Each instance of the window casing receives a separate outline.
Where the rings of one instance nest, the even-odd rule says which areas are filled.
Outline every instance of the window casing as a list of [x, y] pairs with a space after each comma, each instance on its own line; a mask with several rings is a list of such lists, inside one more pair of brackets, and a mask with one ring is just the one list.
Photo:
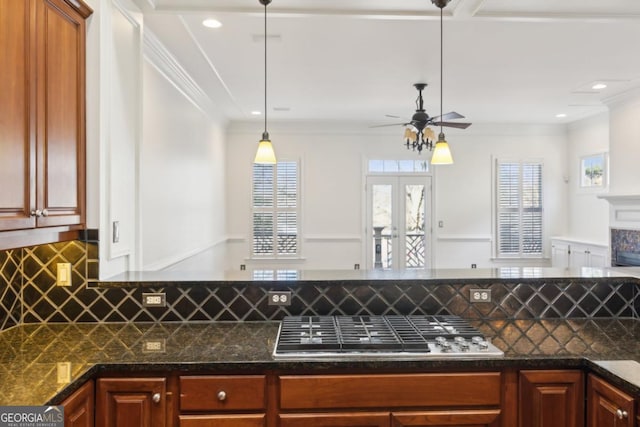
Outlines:
[[253, 209], [252, 256], [269, 258], [294, 257], [299, 254], [299, 189], [298, 180], [299, 170], [298, 163], [294, 161], [283, 161], [276, 164], [253, 164], [253, 182], [252, 203]]
[[496, 251], [498, 257], [507, 258], [530, 257], [543, 257], [543, 212], [542, 163], [538, 161], [517, 161], [497, 160], [496, 167], [497, 188], [496, 195], [496, 221], [497, 243]]

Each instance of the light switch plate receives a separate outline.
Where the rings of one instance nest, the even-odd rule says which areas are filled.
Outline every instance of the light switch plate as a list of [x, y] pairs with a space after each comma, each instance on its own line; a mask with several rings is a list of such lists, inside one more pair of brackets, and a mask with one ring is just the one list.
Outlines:
[[71, 286], [72, 282], [72, 271], [70, 263], [57, 263], [56, 281], [56, 285], [59, 286], [67, 287]]

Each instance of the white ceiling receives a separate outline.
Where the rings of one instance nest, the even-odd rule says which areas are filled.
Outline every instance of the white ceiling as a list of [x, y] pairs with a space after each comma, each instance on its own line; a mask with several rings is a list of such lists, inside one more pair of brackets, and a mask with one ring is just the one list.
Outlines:
[[[456, 111], [472, 122], [565, 123], [605, 111], [603, 100], [640, 85], [640, 0], [453, 0], [444, 10], [444, 111]], [[415, 109], [416, 92], [412, 83], [426, 82], [425, 107], [430, 116], [439, 115], [440, 68], [439, 33], [439, 9], [428, 0], [274, 0], [268, 7], [269, 46], [268, 55], [269, 120], [356, 120], [374, 125], [399, 122], [386, 114], [409, 118]], [[233, 120], [263, 120], [250, 112], [263, 109], [264, 74], [264, 9], [258, 0], [134, 0], [145, 13], [145, 27], [151, 29], [226, 116]], [[220, 29], [207, 29], [200, 24], [205, 17], [214, 17], [224, 24]], [[590, 84], [598, 81], [608, 83], [608, 89], [593, 91]], [[556, 113], [567, 113], [567, 118], [555, 118]]]

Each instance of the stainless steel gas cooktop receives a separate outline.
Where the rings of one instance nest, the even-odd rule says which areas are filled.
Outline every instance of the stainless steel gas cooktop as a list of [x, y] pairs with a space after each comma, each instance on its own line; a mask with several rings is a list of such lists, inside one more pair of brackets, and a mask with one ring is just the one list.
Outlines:
[[476, 329], [459, 317], [446, 315], [428, 316], [424, 315], [414, 316], [388, 315], [390, 316], [289, 316], [284, 318], [281, 323], [273, 356], [278, 359], [309, 358], [378, 357], [409, 358], [474, 358], [503, 357], [503, 352], [493, 345]]

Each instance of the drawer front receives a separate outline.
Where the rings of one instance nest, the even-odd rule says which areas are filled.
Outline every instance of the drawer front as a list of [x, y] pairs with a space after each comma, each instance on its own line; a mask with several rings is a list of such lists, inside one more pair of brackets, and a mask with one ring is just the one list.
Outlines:
[[266, 427], [265, 414], [254, 414], [252, 415], [181, 415], [179, 418], [179, 426], [182, 427]]
[[266, 380], [264, 375], [259, 376], [180, 376], [180, 410], [185, 411], [216, 411], [261, 410], [265, 408], [265, 394]]
[[279, 377], [280, 387], [280, 409], [355, 408], [374, 408], [446, 406], [472, 407], [477, 406], [500, 406], [501, 375], [498, 371], [489, 373], [453, 373], [378, 375], [357, 375], [283, 376]]
[[429, 426], [460, 426], [481, 427], [494, 425], [500, 415], [500, 409], [485, 410], [480, 409], [476, 410], [459, 410], [408, 412], [391, 413], [392, 427], [405, 427], [414, 426], [418, 427]]
[[366, 412], [352, 413], [347, 412], [339, 414], [331, 413], [280, 414], [279, 418], [279, 427], [389, 427], [390, 417], [389, 413]]

